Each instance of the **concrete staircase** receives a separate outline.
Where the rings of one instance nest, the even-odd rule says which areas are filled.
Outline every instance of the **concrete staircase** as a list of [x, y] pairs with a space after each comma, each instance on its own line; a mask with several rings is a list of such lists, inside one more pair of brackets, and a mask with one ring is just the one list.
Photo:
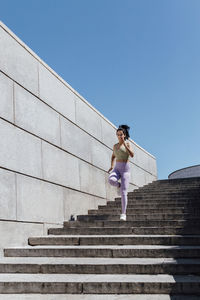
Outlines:
[[87, 215], [79, 215], [76, 221], [64, 222], [63, 228], [52, 228], [48, 230], [48, 236], [34, 237], [28, 238], [28, 247], [10, 248], [4, 249], [4, 257], [0, 261], [0, 300], [43, 299], [47, 300], [74, 299], [100, 300], [129, 299], [135, 300], [200, 299], [200, 178], [189, 178], [185, 179], [163, 180], [156, 181], [128, 194], [127, 222], [119, 221], [121, 203], [118, 197], [113, 201], [108, 201], [106, 206], [99, 206], [99, 210], [89, 210]]

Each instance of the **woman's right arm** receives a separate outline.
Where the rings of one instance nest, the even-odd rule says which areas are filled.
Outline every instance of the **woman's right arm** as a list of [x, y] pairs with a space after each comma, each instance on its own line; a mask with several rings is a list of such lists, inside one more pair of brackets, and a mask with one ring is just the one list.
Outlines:
[[111, 168], [108, 170], [108, 174], [114, 167], [114, 158], [115, 160], [114, 150], [115, 144], [113, 147], [113, 151], [111, 159]]
[[114, 150], [115, 144], [113, 147], [113, 151], [111, 159], [111, 167], [114, 168], [114, 158], [115, 160]]

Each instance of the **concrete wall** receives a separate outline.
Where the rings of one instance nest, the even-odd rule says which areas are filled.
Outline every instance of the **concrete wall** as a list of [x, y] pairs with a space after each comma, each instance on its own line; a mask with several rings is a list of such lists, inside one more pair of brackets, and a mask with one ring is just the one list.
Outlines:
[[192, 166], [177, 170], [172, 173], [167, 177], [170, 179], [182, 178], [195, 177], [200, 177], [200, 165], [194, 165], [196, 166]]
[[[27, 236], [38, 234], [45, 234], [48, 227], [62, 226], [63, 220], [68, 220], [71, 214], [86, 214], [89, 208], [97, 208], [99, 204], [105, 204], [107, 200], [113, 200], [116, 195], [116, 189], [108, 184], [108, 178], [113, 144], [117, 143], [116, 132], [116, 126], [108, 120], [60, 77], [2, 23], [0, 24], [0, 159], [0, 247], [11, 245], [22, 245], [27, 243]], [[154, 157], [131, 140], [136, 157], [131, 158], [131, 174], [130, 191], [157, 179], [156, 161]], [[12, 238], [16, 232], [16, 238]]]

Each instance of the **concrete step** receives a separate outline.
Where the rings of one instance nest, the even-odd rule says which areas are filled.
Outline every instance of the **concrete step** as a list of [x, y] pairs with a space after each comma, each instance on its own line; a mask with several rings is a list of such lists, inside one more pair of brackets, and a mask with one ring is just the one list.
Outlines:
[[0, 281], [0, 293], [6, 294], [27, 293], [43, 293], [53, 294], [58, 293], [69, 294], [73, 293], [82, 294], [114, 294], [118, 293], [123, 294], [131, 294], [136, 293], [143, 294], [147, 293], [158, 294], [162, 293], [169, 294], [193, 294], [200, 295], [200, 276], [190, 275], [166, 275], [162, 274], [156, 275], [145, 275], [101, 274], [93, 274], [89, 275], [81, 274], [1, 274]]
[[[179, 206], [181, 207], [175, 206], [168, 206], [170, 205], [163, 206], [165, 205], [161, 206], [158, 205], [154, 207], [153, 205], [147, 205], [141, 206], [143, 205], [132, 206], [128, 205], [126, 211], [127, 213], [132, 212], [135, 210], [150, 210], [150, 213], [153, 209], [154, 211], [161, 210], [172, 210], [173, 213], [175, 209], [176, 210], [182, 210], [182, 212], [189, 212], [187, 213], [194, 212], [195, 212], [196, 215], [198, 213], [200, 217], [200, 207], [193, 206], [192, 208], [189, 206]], [[116, 206], [101, 206], [99, 209], [92, 209], [87, 212], [93, 211], [97, 211], [98, 210], [99, 213], [103, 212], [101, 211], [105, 212], [109, 211], [115, 213], [115, 211], [120, 212], [121, 210], [121, 206], [120, 205]]]
[[181, 185], [173, 185], [169, 184], [163, 185], [158, 185], [152, 184], [148, 186], [144, 186], [137, 189], [132, 190], [131, 193], [135, 193], [142, 191], [153, 190], [158, 191], [162, 191], [164, 192], [169, 190], [170, 191], [183, 191], [181, 190], [187, 191], [191, 190], [192, 192], [193, 190], [195, 191], [199, 189], [200, 187], [199, 183], [197, 184], [193, 184], [189, 185], [185, 184]]
[[185, 191], [187, 194], [190, 190], [190, 192], [198, 192], [200, 188], [199, 186], [195, 186], [187, 187], [189, 186], [183, 187], [170, 187], [172, 186], [160, 187], [153, 186], [151, 187], [147, 187], [149, 188], [144, 187], [127, 192], [132, 195], [134, 194], [143, 193], [149, 193], [153, 192], [158, 193], [174, 193], [181, 192]]
[[[158, 208], [138, 208], [130, 209], [128, 208], [126, 212], [127, 215], [138, 214], [144, 214], [149, 213], [147, 214], [163, 213], [172, 214], [191, 213], [192, 215], [199, 216], [200, 216], [200, 211], [199, 209], [191, 208], [168, 208], [170, 209], [164, 208], [166, 209]], [[92, 215], [93, 214], [121, 214], [121, 209], [116, 207], [117, 208], [108, 208], [99, 210], [97, 209], [92, 209], [88, 210], [88, 214]]]
[[28, 240], [29, 245], [35, 246], [38, 245], [200, 245], [200, 235], [184, 235], [186, 236], [178, 235], [136, 235], [132, 234], [128, 235], [80, 235], [63, 235], [55, 236], [30, 237]]
[[189, 274], [196, 275], [200, 275], [200, 259], [184, 259], [162, 258], [87, 258], [83, 257], [69, 258], [29, 257], [30, 258], [22, 257], [12, 257], [8, 258], [0, 259], [0, 276], [4, 273], [21, 273], [44, 274], [110, 274], [162, 274], [185, 275]]
[[[199, 195], [184, 195], [186, 194], [180, 195], [160, 195], [162, 194], [157, 195], [145, 194], [140, 194], [132, 196], [128, 195], [127, 195], [129, 200], [132, 201], [153, 201], [170, 201], [177, 202], [181, 201], [185, 202], [190, 201], [200, 201], [199, 199]], [[121, 197], [119, 196], [114, 199], [120, 199]], [[108, 200], [111, 202], [114, 202], [112, 201]]]
[[190, 227], [191, 226], [185, 227], [175, 227], [169, 226], [157, 227], [153, 227], [147, 226], [149, 227], [87, 227], [79, 227], [57, 228], [51, 228], [48, 230], [48, 234], [53, 235], [72, 235], [77, 234], [98, 235], [106, 234], [113, 235], [133, 234], [138, 235], [152, 235], [154, 234], [159, 235], [178, 235], [182, 234], [187, 235], [196, 234], [200, 234], [200, 227], [194, 227], [196, 226]]
[[132, 192], [129, 193], [136, 193], [144, 191], [160, 191], [165, 192], [170, 191], [174, 192], [173, 191], [177, 192], [175, 191], [198, 191], [200, 189], [200, 185], [199, 184], [193, 185], [185, 185], [173, 186], [169, 184], [164, 186], [155, 185], [151, 184], [153, 185], [146, 186], [136, 189]]
[[[180, 208], [185, 208], [190, 209], [192, 206], [193, 210], [195, 208], [199, 210], [200, 210], [200, 203], [173, 203], [175, 204], [169, 203], [155, 203], [147, 202], [143, 203], [141, 202], [136, 203], [129, 201], [127, 203], [127, 209], [131, 209], [138, 208], [136, 209], [149, 208], [156, 208], [160, 209], [165, 208], [170, 208], [174, 209], [175, 208], [179, 209]], [[106, 208], [110, 209], [115, 208], [121, 208], [121, 201], [117, 201], [115, 202], [103, 205], [99, 205], [98, 208], [98, 209], [102, 209]]]
[[189, 178], [185, 178], [169, 179], [165, 179], [153, 181], [153, 182], [146, 185], [144, 186], [149, 186], [153, 185], [160, 186], [160, 185], [165, 186], [167, 184], [171, 185], [169, 186], [178, 185], [189, 185], [200, 184], [200, 177], [189, 177], [191, 178], [187, 177]]
[[144, 187], [137, 189], [133, 190], [135, 191], [127, 192], [130, 194], [145, 193], [149, 192], [162, 193], [182, 193], [184, 192], [189, 193], [197, 192], [198, 193], [200, 189], [200, 187], [199, 185], [195, 186], [190, 186], [174, 187], [167, 185], [169, 186], [162, 187], [154, 186]]
[[199, 296], [196, 296], [191, 294], [185, 295], [181, 294], [177, 295], [157, 294], [112, 294], [104, 294], [102, 295], [96, 294], [46, 294], [48, 295], [42, 294], [10, 294], [12, 295], [6, 294], [0, 294], [0, 300], [95, 300], [148, 300], [199, 300]]
[[[171, 209], [180, 208], [191, 208], [191, 204], [181, 204], [177, 203], [171, 204], [173, 203], [167, 204], [168, 203], [163, 204], [159, 203], [153, 204], [154, 203], [141, 204], [143, 203], [135, 204], [128, 202], [127, 207], [127, 209], [139, 209], [158, 208], [160, 209], [165, 208], [169, 208], [167, 209], [173, 208]], [[100, 205], [99, 204], [98, 209], [109, 209], [118, 208], [121, 206], [119, 203], [115, 205]], [[200, 212], [200, 203], [195, 203], [195, 208], [197, 208]], [[193, 207], [194, 209], [194, 206]]]
[[157, 186], [153, 185], [148, 187], [142, 187], [129, 192], [129, 193], [136, 194], [142, 192], [164, 192], [162, 193], [169, 192], [180, 192], [184, 191], [189, 192], [187, 191], [195, 192], [199, 190], [200, 188], [200, 186], [199, 185], [183, 186], [172, 186], [168, 185], [161, 187], [163, 186]]
[[154, 181], [151, 183], [145, 186], [152, 185], [159, 185], [157, 186], [163, 185], [163, 186], [167, 184], [174, 185], [184, 185], [199, 184], [200, 182], [199, 177], [188, 177], [186, 178], [167, 179], [161, 179]]
[[[149, 200], [143, 199], [134, 200], [132, 199], [128, 199], [128, 204], [134, 205], [143, 204], [143, 205], [146, 204], [181, 204], [186, 205], [184, 204], [191, 205], [200, 204], [200, 200], [199, 199], [187, 200], [178, 199], [158, 200], [153, 199]], [[114, 201], [107, 201], [107, 205], [109, 206], [111, 205], [121, 204], [121, 198], [118, 198]]]
[[200, 187], [196, 188], [188, 188], [172, 189], [169, 187], [167, 188], [159, 188], [151, 189], [153, 188], [145, 189], [143, 188], [132, 191], [129, 191], [128, 194], [130, 196], [138, 195], [143, 194], [153, 194], [158, 195], [158, 194], [162, 195], [173, 194], [178, 194], [182, 195], [187, 194], [194, 194], [194, 195], [199, 193]]
[[144, 196], [145, 197], [169, 197], [167, 196], [174, 197], [184, 197], [182, 198], [190, 197], [194, 197], [194, 198], [198, 196], [200, 192], [198, 191], [200, 190], [186, 190], [188, 191], [181, 190], [171, 191], [166, 189], [165, 191], [161, 190], [160, 191], [158, 190], [153, 191], [147, 190], [143, 190], [135, 192], [128, 192], [128, 197], [132, 198]]
[[[161, 227], [168, 226], [177, 227], [181, 227], [183, 228], [192, 226], [199, 227], [200, 229], [200, 219], [192, 220], [169, 220], [171, 219], [165, 220], [161, 219], [159, 220], [140, 220], [130, 221], [128, 220], [125, 222], [119, 220], [113, 221], [100, 221], [92, 220], [89, 222], [74, 221], [64, 222], [64, 227], [62, 228], [55, 228], [58, 229], [63, 229], [71, 227], [112, 227], [116, 228], [125, 227], [156, 227]], [[54, 232], [54, 228], [51, 228], [48, 230], [51, 235], [52, 233], [52, 229]]]
[[[137, 204], [181, 204], [198, 205], [200, 202], [200, 195], [199, 197], [193, 198], [188, 198], [190, 197], [185, 198], [173, 197], [136, 197], [134, 198], [128, 197], [128, 203]], [[107, 202], [107, 203], [111, 203], [120, 202], [121, 200], [121, 195], [120, 197], [116, 197], [114, 201]]]
[[162, 189], [164, 188], [160, 189], [157, 188], [153, 189], [147, 189], [135, 190], [132, 192], [128, 192], [129, 197], [130, 196], [147, 195], [167, 195], [198, 195], [199, 193], [200, 187], [191, 189], [193, 188], [185, 189], [187, 188], [175, 189], [168, 188]]
[[184, 178], [168, 179], [164, 179], [153, 181], [152, 183], [148, 183], [148, 184], [144, 186], [153, 185], [159, 185], [164, 184], [162, 185], [170, 183], [171, 185], [178, 184], [176, 185], [181, 184], [196, 184], [200, 182], [199, 177], [186, 177], [188, 178]]
[[4, 253], [5, 257], [96, 257], [125, 258], [133, 258], [131, 257], [147, 258], [200, 258], [200, 246], [182, 245], [117, 245], [96, 245], [84, 246], [36, 246], [16, 247], [8, 248], [4, 249]]
[[[186, 213], [176, 214], [159, 213], [157, 214], [151, 213], [153, 214], [128, 214], [127, 217], [127, 221], [136, 221], [155, 220], [187, 220], [185, 221], [192, 220], [199, 220], [199, 217], [191, 214]], [[119, 214], [114, 215], [112, 214], [91, 214], [89, 215], [79, 215], [77, 216], [77, 220], [83, 222], [87, 222], [102, 221], [106, 220], [111, 221], [119, 221]], [[64, 226], [68, 224], [68, 223], [72, 223], [73, 225], [73, 222], [67, 221], [65, 223], [64, 221]]]
[[[143, 194], [139, 195], [135, 195], [133, 196], [127, 195], [128, 199], [133, 201], [137, 201], [141, 200], [145, 201], [164, 201], [171, 200], [178, 201], [182, 200], [183, 201], [199, 201], [199, 194], [197, 195], [190, 195], [192, 194], [186, 195], [170, 195], [172, 194], [165, 195], [157, 194], [159, 195], [147, 194]], [[114, 198], [116, 199], [120, 199], [122, 197], [120, 196], [118, 197]]]
[[199, 195], [199, 192], [200, 188], [196, 189], [177, 189], [171, 190], [173, 189], [166, 188], [165, 190], [161, 189], [154, 189], [149, 190], [145, 189], [137, 190], [132, 192], [128, 192], [128, 197], [135, 198], [133, 197], [146, 196], [167, 196], [171, 196], [186, 197], [190, 197], [194, 196], [195, 197]]
[[[166, 196], [167, 197], [161, 196], [156, 196], [152, 197], [148, 196], [139, 196], [137, 197], [128, 197], [128, 202], [136, 204], [138, 204], [143, 203], [141, 204], [149, 203], [153, 203], [158, 204], [156, 203], [165, 204], [167, 203], [172, 204], [178, 204], [180, 203], [187, 204], [187, 203], [192, 205], [194, 204], [198, 204], [200, 201], [200, 196], [196, 197], [188, 197], [182, 198], [184, 197]], [[116, 197], [114, 201], [110, 201], [113, 202], [118, 202], [121, 200], [121, 196], [117, 197]]]

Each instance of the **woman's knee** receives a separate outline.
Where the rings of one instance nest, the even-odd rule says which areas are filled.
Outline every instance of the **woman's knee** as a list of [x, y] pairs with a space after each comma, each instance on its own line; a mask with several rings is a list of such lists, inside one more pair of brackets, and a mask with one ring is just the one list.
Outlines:
[[118, 179], [114, 176], [109, 176], [108, 180], [111, 185], [116, 186], [118, 185]]
[[114, 185], [116, 181], [116, 178], [112, 177], [109, 177], [108, 180], [111, 185]]

